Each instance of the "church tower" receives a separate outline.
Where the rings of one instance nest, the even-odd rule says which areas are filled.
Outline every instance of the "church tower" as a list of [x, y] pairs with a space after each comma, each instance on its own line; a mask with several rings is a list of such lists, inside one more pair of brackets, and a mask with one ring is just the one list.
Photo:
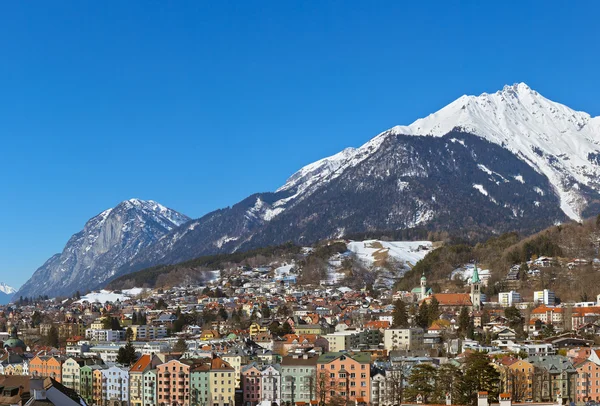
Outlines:
[[421, 292], [421, 296], [420, 298], [421, 300], [426, 298], [427, 296], [427, 292], [426, 284], [427, 280], [423, 272], [420, 283]]
[[473, 275], [471, 281], [471, 295], [472, 309], [476, 311], [476, 310], [480, 310], [481, 306], [481, 298], [480, 287], [481, 283], [478, 272], [476, 263], [474, 268]]

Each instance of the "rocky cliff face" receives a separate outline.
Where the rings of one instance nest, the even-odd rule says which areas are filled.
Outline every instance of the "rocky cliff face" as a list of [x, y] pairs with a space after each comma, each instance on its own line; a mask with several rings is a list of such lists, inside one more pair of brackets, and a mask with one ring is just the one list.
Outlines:
[[45, 262], [20, 289], [14, 296], [30, 296], [47, 295], [51, 297], [71, 294], [78, 290], [82, 291], [100, 286], [113, 275], [117, 269], [140, 253], [143, 249], [155, 243], [163, 236], [178, 226], [188, 221], [188, 217], [155, 202], [131, 199], [120, 203], [116, 207], [104, 211], [87, 222], [82, 231], [72, 236], [61, 253], [55, 255]]

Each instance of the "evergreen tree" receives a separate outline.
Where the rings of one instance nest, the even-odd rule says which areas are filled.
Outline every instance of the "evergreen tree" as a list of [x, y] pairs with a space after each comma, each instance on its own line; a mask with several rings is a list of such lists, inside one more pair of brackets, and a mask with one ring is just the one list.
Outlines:
[[112, 326], [112, 317], [111, 315], [107, 315], [102, 321], [102, 328], [105, 330], [110, 330]]
[[128, 341], [125, 346], [121, 347], [118, 352], [116, 361], [120, 364], [128, 366], [135, 362], [137, 359], [135, 348], [131, 342], [132, 341]]
[[393, 316], [393, 327], [398, 328], [404, 328], [408, 326], [408, 317], [405, 303], [401, 299], [397, 299], [394, 303], [394, 309], [392, 314]]
[[135, 311], [132, 315], [132, 325], [137, 325], [138, 321], [137, 314]]
[[467, 307], [463, 306], [460, 311], [458, 321], [458, 329], [459, 333], [463, 336], [466, 336], [468, 331], [471, 320], [470, 317]]
[[435, 367], [430, 364], [418, 364], [413, 367], [407, 381], [408, 385], [405, 391], [405, 395], [408, 400], [412, 402], [416, 401], [418, 395], [423, 396], [423, 403], [426, 403], [433, 397], [436, 385], [437, 371]]
[[118, 318], [114, 317], [111, 317], [111, 329], [114, 330], [121, 330], [121, 327]]
[[127, 341], [129, 341], [133, 339], [133, 331], [129, 326], [126, 331], [125, 337]]
[[224, 307], [220, 307], [219, 310], [219, 318], [223, 321], [227, 321], [229, 316], [225, 308]]
[[163, 309], [167, 309], [167, 305], [163, 298], [159, 298], [155, 305], [155, 309], [159, 310]]
[[290, 324], [287, 321], [283, 323], [283, 324], [280, 331], [281, 335], [284, 335], [293, 333], [293, 330]]
[[477, 352], [467, 355], [460, 384], [460, 396], [457, 402], [452, 403], [467, 405], [477, 405], [477, 391], [487, 391], [489, 400], [493, 402], [497, 401], [499, 380], [500, 376], [498, 372], [492, 365], [487, 355], [480, 352]]
[[188, 347], [185, 341], [181, 337], [175, 344], [173, 348], [173, 351], [177, 353], [185, 353], [188, 349]]
[[49, 329], [47, 337], [46, 335], [46, 341], [47, 345], [51, 347], [58, 348], [59, 346], [59, 340], [58, 329], [54, 326], [53, 326]]
[[434, 402], [440, 404], [446, 404], [446, 393], [450, 394], [454, 404], [456, 404], [455, 400], [459, 399], [460, 395], [460, 384], [462, 377], [462, 371], [455, 364], [445, 363], [438, 367], [436, 385], [434, 395]]
[[234, 309], [232, 313], [232, 321], [237, 327], [241, 321], [241, 310], [237, 309]]
[[207, 307], [206, 306], [203, 310], [202, 317], [203, 323], [206, 324], [211, 323], [216, 320], [216, 316], [215, 312]]
[[261, 313], [263, 318], [270, 318], [271, 316], [271, 311], [268, 305], [269, 304], [264, 303], [261, 307]]
[[430, 301], [428, 311], [428, 325], [430, 325], [435, 321], [439, 319], [441, 312], [440, 313], [439, 303], [437, 299], [436, 299], [434, 295]]
[[424, 300], [419, 307], [418, 312], [416, 318], [416, 325], [419, 327], [426, 329], [429, 325], [429, 307], [428, 305]]

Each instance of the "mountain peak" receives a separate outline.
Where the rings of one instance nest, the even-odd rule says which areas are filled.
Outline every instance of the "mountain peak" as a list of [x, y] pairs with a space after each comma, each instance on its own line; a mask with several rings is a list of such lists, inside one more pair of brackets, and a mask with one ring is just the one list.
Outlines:
[[100, 285], [114, 274], [116, 270], [144, 248], [152, 244], [178, 226], [190, 220], [190, 218], [151, 200], [132, 198], [121, 202], [113, 208], [107, 209], [87, 221], [83, 229], [71, 237], [61, 253], [51, 258], [35, 272], [31, 279], [21, 287], [18, 294], [28, 296], [43, 294], [55, 295], [60, 294], [70, 294], [77, 290]]
[[582, 210], [588, 203], [579, 191], [581, 187], [589, 187], [600, 192], [600, 159], [591, 159], [600, 155], [600, 117], [592, 118], [588, 113], [576, 111], [562, 104], [549, 100], [523, 82], [504, 86], [502, 90], [492, 94], [484, 93], [478, 96], [463, 96], [434, 113], [407, 126], [396, 126], [382, 134], [441, 137], [457, 128], [507, 148], [533, 167], [537, 172], [547, 176], [556, 189], [561, 201], [561, 207], [566, 215], [572, 219], [581, 220]]
[[10, 295], [16, 292], [16, 289], [8, 285], [3, 282], [0, 282], [0, 292]]

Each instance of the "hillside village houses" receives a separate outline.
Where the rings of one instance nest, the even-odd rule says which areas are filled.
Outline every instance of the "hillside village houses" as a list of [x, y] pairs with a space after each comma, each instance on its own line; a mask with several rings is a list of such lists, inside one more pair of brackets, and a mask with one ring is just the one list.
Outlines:
[[[207, 286], [189, 286], [150, 290], [136, 297], [121, 296], [116, 301], [72, 300], [42, 300], [4, 306], [3, 319], [10, 332], [2, 334], [4, 353], [0, 360], [0, 375], [34, 380], [49, 378], [53, 384], [76, 392], [90, 405], [118, 404], [139, 406], [178, 405], [336, 405], [344, 402], [356, 405], [390, 406], [417, 402], [410, 389], [412, 373], [427, 364], [436, 370], [449, 365], [465, 369], [470, 355], [483, 350], [489, 365], [498, 373], [496, 392], [475, 400], [560, 403], [567, 404], [570, 399], [581, 404], [590, 399], [600, 401], [600, 352], [594, 346], [600, 336], [600, 295], [595, 302], [558, 303], [555, 293], [547, 289], [524, 298], [515, 289], [489, 297], [483, 294], [484, 283], [475, 264], [463, 290], [433, 291], [422, 274], [419, 286], [407, 292], [381, 290], [379, 296], [341, 286], [317, 285], [308, 289], [296, 284], [293, 279], [269, 279], [267, 272], [239, 271], [251, 275], [242, 290], [218, 279]], [[403, 325], [395, 325], [395, 302], [399, 297], [405, 303], [407, 322]], [[418, 312], [436, 302], [439, 309], [435, 320], [422, 319]], [[133, 358], [127, 358], [124, 348], [132, 348]], [[58, 329], [66, 320], [73, 327]], [[23, 402], [32, 393], [21, 392]], [[430, 403], [431, 395], [424, 396], [423, 403]], [[540, 258], [540, 267], [548, 259]]]

